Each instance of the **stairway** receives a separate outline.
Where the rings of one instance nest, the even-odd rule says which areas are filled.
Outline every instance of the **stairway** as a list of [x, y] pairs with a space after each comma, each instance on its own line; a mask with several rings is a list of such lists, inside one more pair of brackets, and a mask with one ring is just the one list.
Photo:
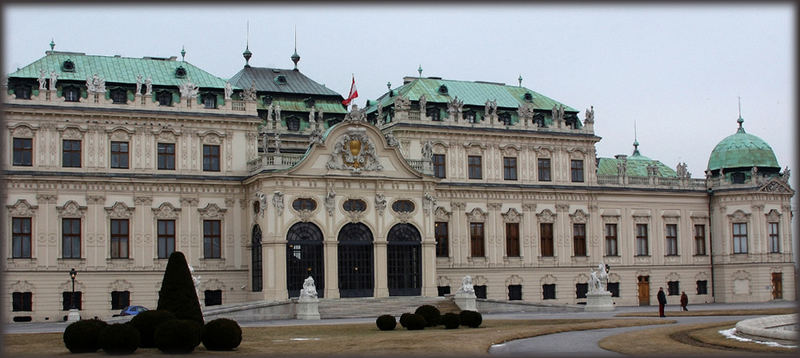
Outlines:
[[320, 299], [319, 304], [319, 312], [322, 319], [339, 318], [377, 317], [384, 314], [399, 316], [404, 313], [408, 312], [413, 313], [417, 307], [427, 304], [437, 307], [442, 313], [454, 312], [457, 313], [461, 311], [451, 298], [441, 297], [401, 296], [394, 297], [374, 298], [352, 298]]

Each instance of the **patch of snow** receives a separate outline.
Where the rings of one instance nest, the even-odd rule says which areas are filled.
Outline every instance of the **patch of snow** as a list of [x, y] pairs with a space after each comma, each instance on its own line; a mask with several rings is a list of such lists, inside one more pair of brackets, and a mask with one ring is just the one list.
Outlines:
[[784, 345], [776, 342], [762, 341], [750, 339], [738, 336], [735, 333], [736, 329], [734, 328], [725, 330], [721, 330], [718, 332], [727, 338], [745, 342], [752, 342], [769, 346], [773, 347], [788, 348], [798, 348], [794, 345]]
[[297, 338], [290, 338], [291, 341], [299, 341], [316, 340], [320, 340], [320, 338], [306, 338], [301, 337]]

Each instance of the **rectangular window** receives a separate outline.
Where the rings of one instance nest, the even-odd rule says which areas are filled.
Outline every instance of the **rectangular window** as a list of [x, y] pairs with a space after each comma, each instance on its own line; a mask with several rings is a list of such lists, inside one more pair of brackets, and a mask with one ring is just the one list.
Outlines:
[[62, 143], [63, 147], [62, 154], [62, 163], [63, 167], [81, 167], [81, 140], [63, 140]]
[[62, 310], [66, 311], [70, 310], [73, 306], [73, 300], [74, 302], [74, 307], [81, 311], [82, 307], [82, 291], [75, 291], [73, 296], [73, 292], [69, 291], [64, 291], [66, 292], [62, 292]]
[[443, 297], [444, 296], [448, 294], [450, 294], [450, 286], [437, 286], [437, 296]]
[[542, 285], [543, 295], [543, 299], [545, 300], [552, 299], [556, 299], [556, 285], [554, 284], [544, 284]]
[[549, 158], [539, 158], [538, 161], [538, 181], [551, 181], [551, 162]]
[[583, 298], [587, 298], [588, 288], [588, 283], [577, 283], [576, 286], [576, 298], [580, 299]]
[[697, 295], [707, 295], [707, 281], [705, 280], [697, 280], [696, 283]]
[[111, 310], [121, 310], [130, 305], [130, 291], [111, 291]]
[[541, 255], [541, 256], [546, 257], [550, 257], [554, 256], [553, 235], [553, 223], [541, 223], [540, 226]]
[[62, 219], [62, 258], [81, 258], [81, 219], [64, 218], [66, 219]]
[[468, 169], [469, 179], [482, 179], [482, 156], [468, 156]]
[[32, 311], [32, 292], [12, 292], [12, 311], [16, 312], [23, 311], [29, 312]]
[[204, 246], [204, 258], [221, 258], [221, 220], [203, 220]]
[[220, 171], [220, 145], [203, 145], [203, 171]]
[[520, 285], [509, 285], [508, 288], [508, 299], [511, 300], [522, 300], [522, 286]]
[[586, 243], [585, 224], [573, 224], [573, 238], [574, 252], [574, 256], [586, 256]]
[[670, 296], [673, 296], [680, 295], [679, 282], [680, 281], [668, 281], [667, 283], [668, 287], [668, 292], [666, 293]]
[[111, 141], [111, 168], [128, 169], [129, 167], [129, 142], [117, 142]]
[[220, 290], [205, 290], [204, 293], [204, 301], [205, 306], [223, 305], [222, 304], [222, 291]]
[[212, 94], [209, 94], [205, 96], [204, 95], [203, 100], [204, 108], [209, 109], [213, 109], [217, 108], [216, 101], [216, 96]]
[[617, 224], [605, 224], [605, 252], [606, 256], [618, 256], [618, 243]]
[[449, 257], [448, 232], [448, 222], [436, 222], [435, 225], [436, 254], [437, 257]]
[[163, 259], [167, 259], [175, 250], [175, 220], [158, 220], [157, 224], [158, 228], [157, 230], [158, 238], [158, 258]]
[[175, 170], [175, 143], [158, 143], [158, 170]]
[[16, 218], [12, 218], [12, 258], [31, 258], [32, 225], [32, 218]]
[[649, 252], [648, 247], [648, 224], [636, 224], [636, 256], [648, 256]]
[[677, 224], [666, 224], [666, 256], [678, 256], [678, 245], [677, 228]]
[[779, 231], [779, 227], [777, 222], [768, 222], [769, 228], [769, 247], [770, 253], [779, 253], [780, 251]]
[[13, 166], [32, 166], [32, 138], [13, 138]]
[[520, 257], [519, 229], [519, 223], [506, 223], [506, 257]]
[[572, 182], [584, 182], [583, 160], [571, 160], [571, 178]]
[[748, 253], [747, 242], [747, 223], [733, 223], [733, 254]]
[[485, 299], [487, 298], [487, 286], [485, 285], [476, 285], [472, 286], [474, 287], [476, 298], [480, 298]]
[[705, 225], [694, 225], [694, 229], [695, 249], [696, 255], [706, 255], [705, 232]]
[[608, 282], [607, 286], [607, 290], [612, 293], [612, 297], [620, 297], [619, 284], [619, 282]]
[[112, 259], [125, 259], [129, 257], [128, 251], [129, 251], [129, 219], [112, 219], [110, 223], [111, 225], [111, 231], [110, 235], [111, 241], [111, 250], [110, 254]]
[[504, 157], [504, 180], [517, 180], [517, 157]]
[[484, 257], [484, 223], [470, 223], [471, 254], [472, 257]]
[[433, 154], [432, 159], [434, 176], [438, 178], [446, 178], [446, 159], [445, 154]]

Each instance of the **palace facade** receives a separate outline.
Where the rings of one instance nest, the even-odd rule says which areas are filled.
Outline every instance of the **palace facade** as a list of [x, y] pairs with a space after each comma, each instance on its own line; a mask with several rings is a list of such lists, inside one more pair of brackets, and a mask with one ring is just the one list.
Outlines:
[[[206, 306], [253, 301], [281, 301], [297, 296], [305, 278], [312, 275], [321, 298], [408, 296], [437, 296], [456, 292], [464, 275], [471, 275], [479, 298], [565, 304], [585, 303], [590, 266], [609, 265], [609, 288], [617, 305], [645, 305], [655, 301], [655, 294], [662, 285], [674, 301], [685, 290], [692, 303], [795, 300], [795, 269], [792, 252], [789, 170], [782, 171], [768, 143], [745, 131], [742, 118], [712, 152], [704, 178], [692, 178], [684, 163], [674, 169], [641, 153], [636, 142], [632, 154], [597, 158], [593, 109], [584, 113], [520, 85], [414, 76], [360, 109], [342, 106], [342, 96], [309, 78], [297, 69], [298, 55], [292, 70], [250, 66], [250, 51], [245, 51], [246, 66], [230, 79], [222, 79], [178, 58], [96, 56], [51, 50], [42, 58], [13, 73], [3, 82], [5, 206], [4, 225], [4, 309], [9, 321], [61, 320], [73, 305], [85, 316], [109, 317], [127, 305], [155, 307], [168, 255], [176, 250], [184, 253], [196, 276], [201, 300]], [[77, 270], [72, 294], [71, 268]]]

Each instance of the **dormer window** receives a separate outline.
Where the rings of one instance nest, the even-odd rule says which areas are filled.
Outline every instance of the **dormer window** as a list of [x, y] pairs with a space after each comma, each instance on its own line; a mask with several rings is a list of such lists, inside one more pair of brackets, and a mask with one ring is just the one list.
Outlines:
[[75, 66], [74, 62], [68, 59], [69, 60], [64, 61], [62, 65], [62, 71], [67, 72], [74, 72], [75, 70]]
[[160, 106], [171, 106], [172, 104], [172, 94], [168, 91], [159, 91], [157, 95], [157, 100]]
[[297, 117], [293, 116], [286, 118], [286, 125], [288, 130], [291, 131], [299, 131], [300, 125], [300, 119]]
[[203, 95], [202, 100], [203, 104], [206, 109], [213, 109], [217, 108], [217, 104], [216, 99], [217, 101], [216, 95], [210, 93], [208, 94]]
[[112, 98], [112, 103], [117, 104], [123, 104], [127, 103], [127, 91], [124, 89], [118, 88], [116, 89], [112, 89], [110, 94], [111, 100]]
[[268, 106], [272, 104], [273, 100], [272, 96], [264, 96], [262, 99], [262, 103], [266, 106]]
[[736, 172], [731, 174], [731, 179], [733, 184], [744, 184], [745, 182], [745, 173], [741, 172]]
[[503, 123], [504, 125], [508, 126], [512, 125], [511, 114], [507, 112], [503, 112], [498, 115], [499, 119], [499, 121]]
[[448, 89], [446, 85], [441, 85], [438, 89], [438, 93], [442, 95], [448, 95]]
[[469, 123], [476, 123], [476, 116], [475, 112], [470, 110], [471, 111], [464, 112], [463, 115], [463, 119]]
[[274, 78], [274, 82], [277, 84], [282, 85], [287, 83], [287, 80], [285, 76], [283, 75], [279, 75]]
[[16, 86], [14, 90], [16, 99], [31, 99], [31, 87], [28, 85], [20, 84]]
[[63, 95], [65, 99], [66, 102], [79, 102], [80, 93], [80, 89], [78, 87], [72, 86], [66, 86], [62, 88]]
[[524, 100], [528, 101], [528, 102], [532, 101], [533, 97], [531, 93], [530, 92], [526, 92], [524, 95]]
[[175, 71], [175, 76], [178, 78], [184, 78], [186, 75], [186, 70], [184, 67], [180, 66]]
[[436, 107], [431, 106], [426, 108], [426, 116], [430, 117], [432, 121], [441, 121], [440, 112], [440, 110]]

